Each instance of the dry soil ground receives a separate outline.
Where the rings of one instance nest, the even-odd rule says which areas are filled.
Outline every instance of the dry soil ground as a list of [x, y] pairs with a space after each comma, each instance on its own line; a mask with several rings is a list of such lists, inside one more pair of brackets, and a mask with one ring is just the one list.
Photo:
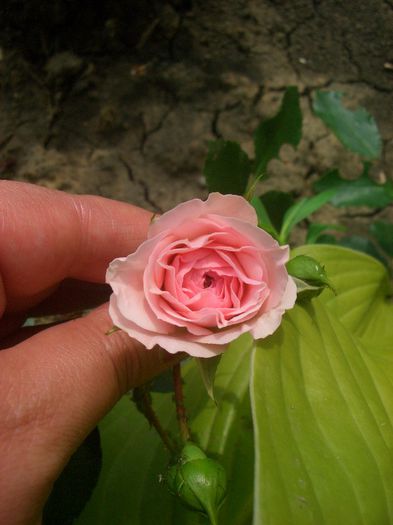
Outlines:
[[[279, 160], [270, 164], [271, 179], [264, 185], [307, 195], [313, 180], [331, 166], [339, 166], [345, 175], [352, 176], [359, 172], [361, 166], [311, 114], [310, 103], [314, 91], [321, 88], [344, 91], [349, 106], [363, 105], [375, 116], [384, 139], [384, 156], [372, 172], [380, 181], [393, 176], [393, 2], [389, 0], [345, 1], [331, 0], [263, 0], [186, 0], [167, 2], [96, 2], [94, 9], [74, 1], [59, 0], [49, 3], [35, 1], [7, 0], [0, 9], [0, 78], [1, 84], [0, 115], [0, 176], [80, 193], [91, 193], [124, 200], [161, 212], [186, 199], [207, 194], [201, 174], [208, 141], [218, 137], [238, 140], [247, 151], [252, 151], [252, 132], [260, 120], [275, 113], [287, 84], [299, 86], [304, 114], [304, 137], [297, 151], [285, 146]], [[322, 212], [322, 220], [352, 221], [351, 215], [356, 215], [355, 230], [371, 220], [368, 210], [343, 210], [336, 212], [328, 207]], [[391, 210], [384, 210], [381, 217], [391, 215]]]

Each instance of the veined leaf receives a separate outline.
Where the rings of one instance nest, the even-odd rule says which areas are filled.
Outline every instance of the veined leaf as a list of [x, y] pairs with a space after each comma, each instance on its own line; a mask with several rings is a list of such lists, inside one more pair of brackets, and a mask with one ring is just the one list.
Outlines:
[[[390, 523], [393, 518], [393, 448], [392, 403], [386, 404], [375, 384], [368, 358], [362, 345], [317, 298], [307, 308], [298, 307], [288, 314], [279, 333], [257, 347], [254, 351], [251, 388], [256, 434], [256, 469], [254, 525], [309, 524], [368, 524]], [[390, 385], [387, 390], [392, 394], [393, 390]]]
[[273, 118], [263, 121], [258, 127], [254, 133], [255, 161], [256, 176], [265, 172], [268, 162], [274, 158], [278, 158], [281, 146], [285, 144], [290, 144], [295, 147], [300, 143], [302, 132], [302, 116], [299, 103], [299, 96], [297, 87], [291, 85], [285, 92], [281, 106], [278, 112]]
[[205, 176], [209, 192], [219, 192], [225, 194], [234, 194], [243, 195], [246, 190], [249, 176], [251, 172], [252, 165], [247, 155], [241, 148], [237, 142], [227, 141], [221, 139], [210, 142], [208, 152], [203, 171]]
[[345, 248], [327, 245], [308, 245], [293, 249], [291, 256], [307, 255], [318, 259], [324, 267], [337, 293], [336, 297], [330, 290], [325, 290], [320, 298], [351, 332], [361, 335], [369, 331], [372, 335], [372, 327], [378, 325], [381, 338], [391, 335], [393, 345], [393, 331], [387, 320], [391, 311], [392, 303], [386, 298], [390, 290], [389, 278], [386, 268], [374, 258], [360, 252]]
[[315, 257], [324, 264], [338, 292], [337, 298], [327, 290], [305, 307], [298, 306], [287, 314], [279, 330], [271, 337], [258, 343], [253, 355], [251, 388], [256, 440], [256, 469], [254, 525], [344, 524], [348, 525], [390, 523], [393, 519], [393, 362], [391, 350], [393, 341], [393, 304], [387, 300], [387, 276], [385, 268], [370, 257], [345, 249], [326, 246], [308, 246], [294, 252]]
[[351, 206], [365, 206], [377, 208], [387, 207], [393, 200], [393, 184], [391, 180], [383, 184], [379, 184], [372, 180], [368, 175], [367, 166], [362, 175], [358, 178], [354, 180], [347, 180], [341, 177], [338, 170], [334, 169], [325, 174], [322, 178], [315, 182], [314, 189], [319, 192], [331, 189], [337, 190], [330, 202], [336, 207]]
[[[103, 471], [93, 496], [77, 523], [79, 525], [157, 525], [209, 525], [200, 515], [187, 509], [170, 494], [165, 484], [159, 482], [159, 476], [165, 474], [169, 458], [156, 434], [127, 398], [123, 398], [101, 423], [100, 427], [103, 451]], [[225, 468], [230, 482], [227, 497], [219, 514], [219, 523], [227, 525], [249, 525], [252, 514], [253, 456], [252, 429], [248, 391], [250, 354], [253, 343], [247, 334], [231, 345], [221, 360], [216, 374], [215, 387], [217, 407], [207, 396], [196, 365], [192, 359], [184, 365], [185, 401], [190, 419], [192, 437], [210, 456], [219, 460]], [[175, 410], [170, 394], [153, 394], [155, 409], [164, 427], [175, 433], [177, 428]]]
[[279, 236], [280, 242], [284, 244], [288, 241], [288, 237], [294, 226], [309, 216], [331, 200], [331, 198], [335, 195], [336, 189], [331, 189], [309, 198], [303, 198], [288, 209], [285, 214], [283, 220], [282, 228]]
[[350, 111], [343, 106], [341, 102], [342, 93], [338, 92], [328, 92], [317, 91], [314, 98], [313, 107], [314, 112], [336, 136], [346, 148], [360, 155], [364, 158], [370, 160], [379, 158], [381, 154], [381, 138], [375, 120], [364, 108], [360, 108], [354, 111]]

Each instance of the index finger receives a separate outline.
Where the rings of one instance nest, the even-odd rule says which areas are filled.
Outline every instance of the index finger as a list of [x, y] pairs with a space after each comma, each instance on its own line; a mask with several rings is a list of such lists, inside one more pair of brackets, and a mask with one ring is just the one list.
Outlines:
[[111, 259], [129, 254], [145, 239], [152, 213], [131, 205], [95, 196], [85, 196], [73, 195], [24, 183], [8, 181], [0, 181], [1, 214], [0, 219], [0, 316], [6, 311], [17, 312], [35, 305], [48, 295], [59, 282], [68, 277], [93, 282], [104, 282], [106, 269]]

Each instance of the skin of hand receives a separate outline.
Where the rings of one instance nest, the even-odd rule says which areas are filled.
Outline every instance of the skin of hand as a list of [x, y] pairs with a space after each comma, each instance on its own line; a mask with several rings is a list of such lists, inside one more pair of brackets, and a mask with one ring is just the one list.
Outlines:
[[[42, 509], [54, 482], [79, 444], [124, 393], [134, 386], [142, 384], [178, 361], [180, 357], [170, 355], [158, 348], [148, 351], [121, 331], [108, 336], [104, 334], [113, 326], [105, 303], [111, 292], [104, 283], [106, 268], [112, 259], [132, 253], [145, 238], [152, 214], [146, 211], [127, 204], [93, 196], [76, 196], [28, 184], [9, 181], [0, 181], [0, 503], [0, 525], [38, 525], [41, 521]], [[21, 327], [28, 316], [65, 313], [95, 307], [87, 316], [48, 327]]]

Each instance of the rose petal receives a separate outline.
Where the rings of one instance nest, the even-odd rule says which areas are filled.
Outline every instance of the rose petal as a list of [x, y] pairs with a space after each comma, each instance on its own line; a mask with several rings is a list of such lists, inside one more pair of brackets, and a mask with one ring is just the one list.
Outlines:
[[150, 307], [146, 299], [143, 284], [143, 274], [144, 268], [148, 263], [150, 254], [156, 243], [147, 241], [140, 246], [136, 252], [125, 258], [119, 258], [112, 261], [107, 271], [106, 278], [106, 282], [110, 284], [114, 293], [111, 297], [111, 301], [116, 301], [117, 310], [123, 315], [125, 319], [132, 315], [133, 320], [139, 324], [143, 329], [165, 332], [169, 333], [174, 331], [174, 327], [159, 320]]
[[164, 231], [168, 230], [173, 233], [184, 222], [192, 223], [196, 219], [209, 214], [213, 214], [225, 217], [235, 217], [241, 220], [256, 226], [257, 224], [257, 216], [253, 207], [242, 197], [235, 195], [223, 195], [219, 193], [211, 193], [206, 201], [195, 199], [180, 204], [154, 221], [149, 230], [148, 238], [151, 238]]

